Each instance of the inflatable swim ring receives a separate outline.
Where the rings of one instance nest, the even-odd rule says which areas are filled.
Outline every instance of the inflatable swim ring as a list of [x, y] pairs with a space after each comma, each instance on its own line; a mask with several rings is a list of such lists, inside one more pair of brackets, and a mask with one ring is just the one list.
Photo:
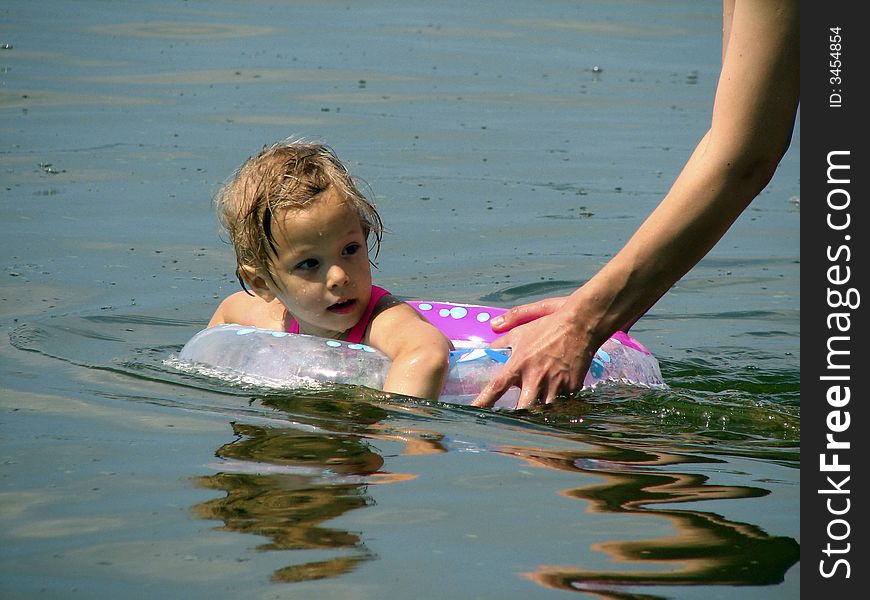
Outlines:
[[[289, 388], [310, 387], [327, 383], [360, 385], [381, 390], [390, 364], [390, 358], [368, 345], [236, 325], [221, 325], [200, 331], [183, 347], [173, 366], [191, 373], [268, 388]], [[496, 337], [488, 324], [491, 318], [503, 313], [505, 309], [473, 305], [438, 302], [408, 302], [452, 340], [457, 349], [450, 353], [450, 369], [440, 400], [446, 402], [468, 404], [509, 358], [511, 350], [487, 347]], [[625, 332], [618, 332], [597, 351], [584, 381], [584, 387], [593, 387], [603, 382], [615, 382], [654, 387], [664, 386], [657, 359], [641, 344]], [[518, 389], [514, 388], [495, 406], [515, 408], [518, 397]]]

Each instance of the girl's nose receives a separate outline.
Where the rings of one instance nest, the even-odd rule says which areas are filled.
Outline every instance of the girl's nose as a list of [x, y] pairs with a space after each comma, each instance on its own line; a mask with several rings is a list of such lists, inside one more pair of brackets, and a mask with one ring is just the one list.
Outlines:
[[332, 265], [327, 274], [327, 287], [331, 290], [345, 285], [350, 281], [346, 271], [340, 265]]

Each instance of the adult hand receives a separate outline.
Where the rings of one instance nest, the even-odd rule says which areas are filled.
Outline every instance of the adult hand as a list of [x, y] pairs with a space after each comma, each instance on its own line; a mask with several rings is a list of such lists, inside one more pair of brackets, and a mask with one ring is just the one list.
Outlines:
[[617, 254], [593, 278], [560, 304], [557, 298], [515, 308], [493, 326], [496, 331], [510, 331], [492, 344], [512, 347], [512, 355], [500, 373], [485, 387], [473, 405], [490, 406], [513, 385], [522, 387], [518, 407], [524, 408], [539, 400], [550, 403], [558, 395], [579, 391], [595, 351], [618, 327], [626, 328], [687, 272], [718, 242], [734, 221], [769, 182], [790, 140], [799, 101], [800, 82], [799, 5], [798, 0], [725, 0], [723, 15], [723, 64], [715, 97], [710, 130], [703, 136], [664, 199]]
[[552, 313], [559, 309], [566, 302], [567, 296], [550, 298], [535, 302], [513, 307], [503, 314], [491, 320], [490, 324], [494, 332], [499, 333], [503, 333], [511, 330], [514, 328]]
[[512, 354], [502, 370], [486, 386], [472, 404], [479, 407], [490, 407], [513, 385], [521, 388], [517, 409], [527, 408], [540, 401], [551, 403], [560, 395], [573, 394], [582, 388], [584, 378], [596, 349], [587, 330], [566, 310], [561, 310], [567, 298], [552, 298], [538, 302], [515, 307], [493, 322], [493, 330], [510, 332], [491, 343], [493, 347], [512, 347]]

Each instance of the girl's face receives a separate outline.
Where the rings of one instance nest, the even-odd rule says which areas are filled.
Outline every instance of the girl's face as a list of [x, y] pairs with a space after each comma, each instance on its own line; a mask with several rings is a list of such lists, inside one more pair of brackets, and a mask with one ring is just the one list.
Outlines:
[[276, 214], [274, 226], [277, 255], [273, 262], [272, 282], [265, 280], [269, 290], [299, 323], [301, 332], [324, 337], [336, 337], [354, 326], [362, 317], [370, 300], [372, 279], [365, 236], [359, 216], [333, 188], [329, 188], [308, 209], [288, 210]]

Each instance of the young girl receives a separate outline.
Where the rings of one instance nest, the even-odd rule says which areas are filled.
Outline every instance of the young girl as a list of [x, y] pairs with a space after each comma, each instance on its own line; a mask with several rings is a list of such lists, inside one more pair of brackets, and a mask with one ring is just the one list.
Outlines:
[[376, 257], [384, 227], [374, 206], [360, 192], [348, 172], [331, 149], [323, 145], [288, 141], [271, 146], [244, 163], [216, 196], [214, 205], [236, 251], [238, 277], [243, 289], [224, 299], [211, 319], [208, 326], [232, 323], [369, 344], [393, 359], [384, 387], [385, 391], [437, 400], [448, 369], [449, 340], [411, 307], [372, 283], [367, 241], [374, 235]]

